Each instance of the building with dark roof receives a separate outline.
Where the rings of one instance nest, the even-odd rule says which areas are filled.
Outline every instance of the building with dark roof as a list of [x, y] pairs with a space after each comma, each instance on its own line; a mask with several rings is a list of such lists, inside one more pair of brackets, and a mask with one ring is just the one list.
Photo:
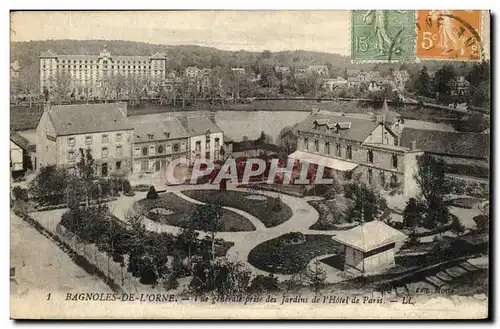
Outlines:
[[24, 172], [29, 169], [33, 169], [33, 150], [28, 140], [22, 136], [17, 132], [11, 130], [10, 139], [10, 164], [11, 172], [15, 175], [20, 172]]
[[90, 149], [98, 167], [96, 171], [99, 175], [106, 176], [113, 172], [125, 171], [131, 167], [131, 149], [133, 129], [127, 119], [127, 103], [108, 103], [106, 104], [85, 104], [52, 106], [48, 103], [41, 117], [36, 130], [36, 149], [39, 165], [52, 165], [74, 167], [79, 157], [79, 149]]
[[419, 192], [413, 176], [417, 168], [417, 157], [424, 152], [411, 147], [403, 147], [398, 145], [398, 135], [391, 130], [390, 126], [376, 118], [372, 120], [325, 113], [317, 113], [311, 115], [302, 122], [297, 125], [298, 139], [298, 147], [297, 151], [288, 156], [292, 159], [306, 161], [317, 165], [322, 164], [337, 174], [341, 174], [348, 179], [354, 175], [359, 175], [360, 179], [369, 185], [386, 189], [394, 189], [409, 196], [414, 196]]
[[203, 115], [198, 115], [194, 116], [178, 117], [181, 123], [189, 135], [190, 136], [188, 160], [192, 163], [194, 163], [195, 159], [207, 159], [212, 161], [221, 160], [221, 155], [220, 151], [224, 144], [223, 132], [215, 123], [215, 122]]
[[132, 155], [133, 161], [133, 173], [146, 172], [156, 172], [161, 170], [167, 168], [171, 161], [177, 159], [182, 158], [186, 159], [188, 154], [189, 135], [177, 117], [165, 117], [154, 114], [150, 115], [136, 116], [129, 118], [130, 122], [134, 127], [133, 142], [133, 151]]

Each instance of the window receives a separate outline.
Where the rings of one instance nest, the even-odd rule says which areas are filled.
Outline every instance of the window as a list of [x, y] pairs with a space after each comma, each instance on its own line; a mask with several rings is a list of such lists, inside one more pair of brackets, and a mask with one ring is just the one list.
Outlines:
[[103, 134], [102, 137], [102, 143], [107, 143], [109, 142], [109, 138], [108, 134]]
[[147, 147], [143, 147], [142, 150], [142, 155], [146, 156], [148, 153], [148, 148]]
[[107, 147], [103, 147], [102, 149], [101, 156], [102, 158], [106, 158], [108, 155], [108, 149]]
[[352, 148], [351, 146], [347, 146], [346, 149], [346, 156], [348, 159], [352, 159]]
[[75, 161], [75, 152], [72, 150], [71, 149], [68, 153], [68, 159], [69, 163], [74, 163]]
[[181, 144], [181, 151], [185, 151], [186, 149], [186, 144], [187, 143], [183, 142]]
[[385, 173], [382, 171], [381, 170], [379, 175], [380, 177], [380, 184], [383, 186], [385, 186], [386, 183], [385, 178]]
[[171, 144], [167, 144], [166, 147], [166, 153], [171, 153], [172, 151], [172, 145]]
[[329, 142], [325, 142], [325, 149], [324, 153], [327, 154], [331, 153], [330, 152], [330, 146]]
[[[195, 151], [198, 155], [201, 151], [201, 142], [199, 141], [197, 141], [195, 145]], [[175, 147], [174, 148], [175, 150]]]
[[367, 160], [369, 163], [373, 163], [373, 151], [369, 150], [367, 153]]
[[117, 161], [115, 166], [117, 170], [121, 169], [121, 161]]
[[85, 144], [87, 145], [91, 145], [92, 143], [92, 136], [86, 136], [85, 139]]
[[371, 184], [373, 183], [373, 173], [372, 169], [368, 169], [367, 173], [368, 175], [368, 183]]
[[340, 144], [336, 144], [336, 155], [337, 157], [341, 157], [341, 146]]
[[392, 164], [393, 168], [397, 168], [398, 164], [398, 159], [397, 155], [393, 154], [395, 155], [392, 155]]
[[151, 156], [155, 155], [155, 151], [156, 151], [155, 145], [150, 145], [149, 148], [149, 153]]
[[141, 152], [140, 148], [135, 148], [134, 151], [134, 155], [135, 157], [139, 157], [140, 156], [140, 152]]
[[316, 140], [314, 142], [315, 147], [315, 151], [318, 152], [319, 152], [319, 142], [320, 141]]
[[157, 150], [158, 153], [161, 154], [164, 152], [164, 148], [163, 145], [158, 145]]
[[116, 146], [116, 155], [117, 157], [121, 157], [123, 154], [123, 150], [122, 146]]
[[397, 185], [398, 184], [398, 180], [396, 175], [394, 174], [392, 174], [391, 177], [391, 184], [393, 187]]
[[210, 141], [206, 141], [206, 143], [205, 147], [206, 151], [209, 151], [210, 149]]
[[179, 152], [179, 145], [180, 144], [176, 143], [174, 144], [173, 145], [173, 151], [175, 152]]
[[74, 146], [75, 144], [75, 138], [73, 137], [69, 137], [68, 140], [68, 146]]

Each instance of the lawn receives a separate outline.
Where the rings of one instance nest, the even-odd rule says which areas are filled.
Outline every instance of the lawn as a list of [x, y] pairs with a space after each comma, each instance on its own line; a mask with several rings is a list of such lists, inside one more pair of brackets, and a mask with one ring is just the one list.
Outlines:
[[[191, 216], [196, 209], [197, 205], [186, 200], [171, 193], [159, 194], [159, 199], [154, 200], [148, 199], [142, 199], [136, 202], [135, 206], [143, 207], [143, 210], [147, 212], [147, 216], [149, 219], [157, 221], [161, 223], [186, 228], [190, 222]], [[221, 232], [255, 231], [254, 225], [246, 218], [229, 210], [223, 209], [222, 221], [223, 225]], [[156, 208], [165, 209], [171, 212], [170, 214], [162, 213], [157, 214], [150, 211]], [[194, 229], [199, 230], [204, 230], [204, 228], [199, 225], [195, 221], [194, 225]]]
[[270, 197], [263, 194], [257, 194], [235, 191], [225, 190], [227, 191], [211, 190], [187, 190], [181, 192], [188, 196], [202, 202], [212, 202], [215, 200], [219, 200], [223, 205], [244, 211], [256, 217], [267, 227], [273, 227], [283, 223], [289, 219], [294, 214], [290, 207], [277, 198]]
[[248, 262], [252, 265], [262, 270], [273, 273], [280, 274], [291, 274], [298, 273], [306, 269], [309, 262], [315, 257], [327, 254], [336, 253], [340, 250], [342, 246], [332, 240], [331, 236], [327, 235], [305, 235], [306, 239], [305, 242], [298, 244], [286, 244], [287, 238], [285, 234], [279, 237], [262, 243], [257, 246], [249, 253]]

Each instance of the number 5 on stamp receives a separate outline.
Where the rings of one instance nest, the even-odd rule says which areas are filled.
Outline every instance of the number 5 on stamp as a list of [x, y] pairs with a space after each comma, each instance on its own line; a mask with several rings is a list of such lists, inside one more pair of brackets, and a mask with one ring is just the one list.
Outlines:
[[417, 21], [417, 57], [423, 59], [467, 60], [480, 60], [482, 55], [481, 46], [481, 41], [482, 25], [481, 27], [482, 13], [480, 10], [419, 10]]

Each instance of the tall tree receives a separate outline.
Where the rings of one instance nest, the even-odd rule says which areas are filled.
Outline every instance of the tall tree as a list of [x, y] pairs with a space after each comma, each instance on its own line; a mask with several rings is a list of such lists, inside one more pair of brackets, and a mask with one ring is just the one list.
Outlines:
[[431, 84], [431, 80], [429, 76], [428, 71], [426, 66], [424, 66], [420, 71], [413, 83], [412, 89], [419, 95], [429, 97], [429, 96], [433, 96], [431, 90], [432, 86]]
[[207, 203], [203, 205], [198, 206], [193, 215], [192, 218], [193, 221], [200, 223], [203, 230], [209, 233], [211, 237], [211, 248], [212, 260], [215, 260], [215, 238], [217, 233], [221, 231], [222, 227], [222, 207], [221, 203], [217, 199], [212, 203]]
[[435, 92], [437, 93], [437, 100], [445, 99], [448, 97], [450, 97], [455, 90], [454, 89], [456, 85], [456, 74], [453, 66], [449, 65], [445, 65], [439, 69], [435, 74], [433, 83]]
[[53, 85], [54, 95], [56, 98], [58, 103], [61, 104], [65, 100], [70, 100], [72, 92], [73, 92], [71, 76], [66, 72], [60, 72], [52, 79]]
[[90, 207], [89, 206], [90, 200], [92, 196], [92, 191], [94, 190], [95, 168], [95, 161], [93, 158], [90, 148], [85, 149], [81, 148], [79, 150], [80, 154], [80, 158], [77, 165], [78, 174], [81, 180], [83, 187], [85, 195], [86, 208]]

